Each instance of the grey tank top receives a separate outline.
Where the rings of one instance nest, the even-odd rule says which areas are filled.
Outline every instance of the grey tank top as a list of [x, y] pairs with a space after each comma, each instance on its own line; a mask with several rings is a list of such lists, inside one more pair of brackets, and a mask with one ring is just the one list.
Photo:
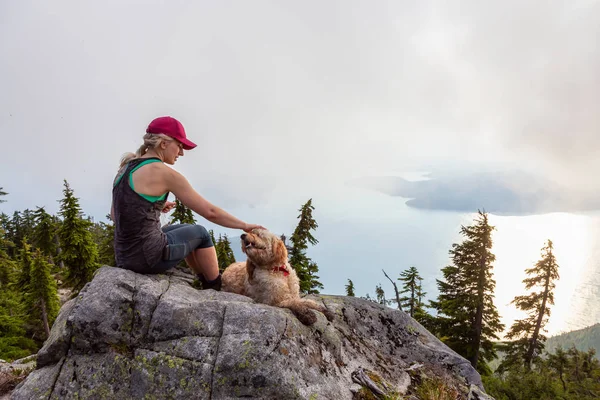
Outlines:
[[147, 272], [162, 259], [163, 251], [167, 244], [167, 239], [160, 226], [160, 215], [169, 193], [161, 200], [153, 202], [146, 199], [132, 189], [129, 182], [131, 171], [142, 162], [152, 159], [161, 160], [157, 158], [133, 159], [118, 172], [113, 189], [113, 200], [115, 232], [114, 248], [117, 267], [123, 268], [142, 273]]

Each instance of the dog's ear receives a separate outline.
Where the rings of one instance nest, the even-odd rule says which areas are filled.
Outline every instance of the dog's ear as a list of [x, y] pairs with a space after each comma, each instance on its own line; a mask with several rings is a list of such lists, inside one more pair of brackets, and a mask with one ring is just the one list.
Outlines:
[[247, 258], [246, 264], [246, 268], [248, 276], [248, 280], [251, 281], [253, 280], [254, 271], [256, 268], [255, 264], [253, 263], [248, 259]]
[[284, 264], [287, 260], [288, 256], [287, 249], [284, 243], [280, 240], [276, 240], [273, 247], [274, 247], [273, 251], [275, 260], [279, 263]]

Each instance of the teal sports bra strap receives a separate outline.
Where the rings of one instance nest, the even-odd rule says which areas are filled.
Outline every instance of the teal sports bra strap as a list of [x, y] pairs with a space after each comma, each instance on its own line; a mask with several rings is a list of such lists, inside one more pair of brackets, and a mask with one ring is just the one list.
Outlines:
[[165, 199], [168, 193], [158, 196], [152, 196], [139, 193], [135, 191], [134, 184], [132, 179], [132, 175], [136, 170], [145, 165], [156, 162], [161, 162], [161, 160], [155, 158], [151, 158], [141, 162], [129, 172], [129, 184], [132, 190], [133, 190], [139, 195], [149, 201], [152, 202], [160, 201]]

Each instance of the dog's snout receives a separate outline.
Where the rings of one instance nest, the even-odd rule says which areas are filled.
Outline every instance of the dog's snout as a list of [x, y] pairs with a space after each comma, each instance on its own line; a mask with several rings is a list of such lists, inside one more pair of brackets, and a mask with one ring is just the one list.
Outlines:
[[245, 239], [247, 236], [245, 233], [240, 236], [240, 237], [242, 240], [246, 240]]

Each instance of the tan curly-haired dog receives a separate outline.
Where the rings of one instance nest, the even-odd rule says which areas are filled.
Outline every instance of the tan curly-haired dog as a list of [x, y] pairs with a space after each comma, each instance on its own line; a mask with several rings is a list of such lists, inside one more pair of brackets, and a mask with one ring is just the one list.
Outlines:
[[299, 280], [295, 271], [289, 264], [287, 250], [282, 240], [276, 235], [264, 229], [256, 229], [249, 233], [241, 235], [242, 249], [247, 256], [247, 262], [236, 262], [225, 269], [222, 276], [223, 285], [222, 290], [248, 296], [257, 302], [279, 307], [290, 309], [303, 324], [310, 325], [316, 322], [317, 318], [312, 309], [322, 312], [329, 321], [333, 320], [333, 315], [328, 309], [312, 300], [300, 298], [299, 289]]

